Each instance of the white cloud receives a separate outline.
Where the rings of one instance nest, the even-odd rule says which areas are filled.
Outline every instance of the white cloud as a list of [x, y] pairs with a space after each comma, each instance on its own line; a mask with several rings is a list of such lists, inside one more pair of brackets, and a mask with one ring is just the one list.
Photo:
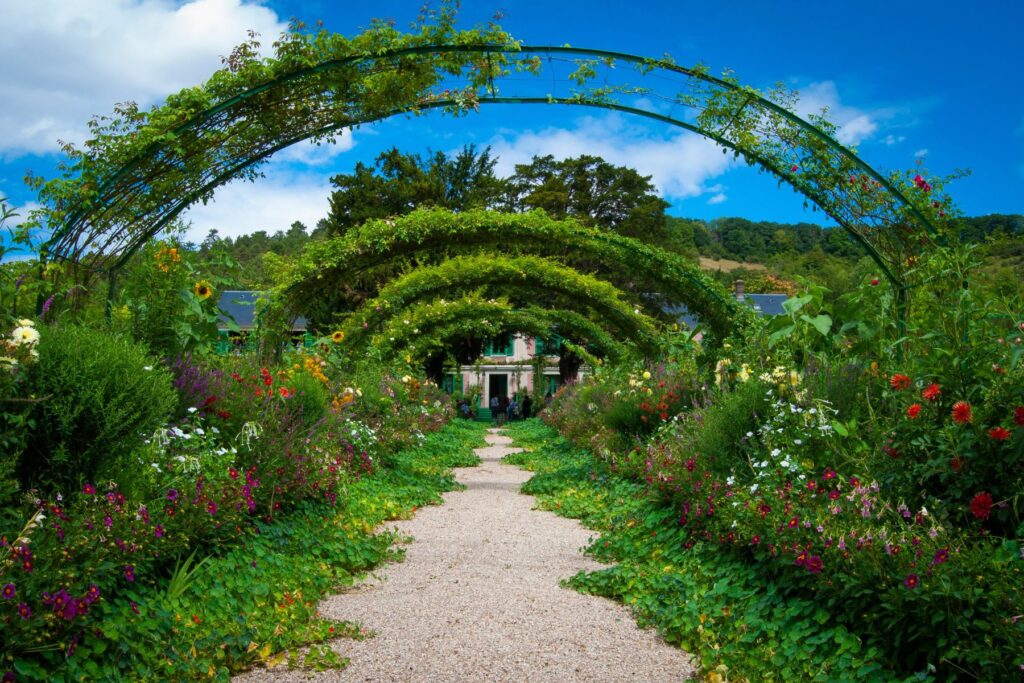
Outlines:
[[221, 56], [227, 56], [234, 46], [247, 39], [246, 30], [258, 31], [265, 50], [286, 27], [272, 10], [250, 0], [194, 0], [185, 3], [161, 0], [0, 0], [0, 14], [8, 28], [0, 32], [0, 61], [4, 66], [4, 105], [0, 112], [0, 154], [6, 156], [57, 151], [57, 140], [81, 142], [87, 134], [86, 123], [92, 115], [109, 113], [116, 103], [132, 100], [146, 108], [181, 88], [202, 83], [221, 67]]
[[720, 193], [716, 194], [709, 199], [708, 198], [707, 204], [711, 205], [715, 205], [723, 203], [727, 200], [727, 196], [723, 193], [719, 192]]
[[914, 153], [914, 157], [919, 158], [921, 158], [926, 157], [929, 151], [928, 148], [921, 148], [923, 149], [919, 149]]
[[[872, 136], [879, 129], [878, 121], [890, 117], [893, 113], [888, 110], [867, 111], [843, 104], [840, 99], [835, 83], [831, 81], [815, 82], [800, 90], [800, 97], [796, 107], [797, 114], [805, 118], [812, 114], [821, 114], [823, 109], [827, 110], [826, 116], [839, 127], [835, 138], [844, 145], [856, 145]], [[893, 138], [894, 141], [902, 141], [902, 138]], [[892, 144], [886, 137], [886, 144]]]
[[300, 221], [309, 229], [313, 229], [319, 220], [325, 217], [328, 211], [328, 200], [333, 188], [324, 173], [306, 173], [290, 170], [275, 161], [264, 168], [265, 177], [257, 179], [255, 183], [237, 180], [220, 187], [209, 204], [196, 204], [183, 214], [183, 220], [192, 222], [187, 238], [196, 242], [202, 241], [211, 229], [217, 229], [221, 237], [233, 237], [262, 229], [272, 234], [278, 230], [287, 231], [293, 222]]
[[881, 141], [886, 145], [891, 146], [905, 141], [906, 137], [901, 135], [897, 136], [889, 134]]
[[498, 159], [497, 170], [500, 175], [511, 175], [516, 164], [528, 164], [533, 156], [551, 155], [558, 159], [589, 155], [598, 156], [613, 164], [634, 168], [643, 175], [650, 175], [659, 192], [664, 196], [680, 199], [716, 191], [704, 186], [706, 181], [722, 174], [731, 166], [731, 155], [725, 155], [716, 143], [695, 134], [683, 132], [659, 135], [640, 125], [628, 125], [619, 114], [612, 114], [602, 117], [583, 117], [570, 129], [552, 127], [537, 131], [517, 131], [500, 135], [489, 142]]
[[288, 162], [314, 167], [323, 166], [335, 160], [339, 155], [352, 149], [356, 143], [350, 129], [346, 128], [339, 134], [334, 143], [324, 142], [318, 145], [310, 141], [306, 141], [295, 144], [275, 154], [273, 158], [275, 162]]

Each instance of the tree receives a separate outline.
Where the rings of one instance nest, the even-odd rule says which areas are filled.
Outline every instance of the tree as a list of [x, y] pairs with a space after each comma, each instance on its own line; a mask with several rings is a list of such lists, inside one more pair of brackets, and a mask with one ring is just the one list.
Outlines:
[[669, 205], [657, 195], [649, 176], [643, 176], [633, 169], [610, 164], [599, 157], [585, 155], [560, 161], [549, 155], [534, 158], [530, 164], [516, 166], [516, 171], [510, 180], [509, 208], [520, 211], [539, 208], [558, 218], [570, 217], [660, 246], [666, 246], [670, 241], [670, 234], [666, 224], [665, 210]]
[[474, 145], [467, 145], [452, 158], [439, 151], [424, 159], [418, 154], [401, 153], [396, 147], [379, 155], [372, 166], [358, 163], [353, 173], [334, 176], [331, 183], [337, 188], [330, 197], [330, 212], [324, 225], [317, 229], [325, 228], [328, 234], [338, 235], [370, 219], [402, 215], [422, 206], [433, 206], [459, 211], [475, 208], [492, 208], [498, 205], [506, 193], [506, 182], [494, 175], [496, 159], [491, 156], [489, 147], [478, 153]]

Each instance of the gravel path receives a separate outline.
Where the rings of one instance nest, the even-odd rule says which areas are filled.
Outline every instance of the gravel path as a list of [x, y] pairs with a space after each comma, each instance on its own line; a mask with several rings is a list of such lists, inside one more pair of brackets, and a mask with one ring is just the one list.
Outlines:
[[517, 492], [530, 473], [499, 462], [504, 455], [515, 451], [509, 438], [493, 432], [486, 437], [491, 446], [476, 450], [483, 462], [479, 467], [456, 469], [457, 478], [469, 489], [445, 495], [445, 505], [420, 509], [414, 519], [396, 523], [398, 530], [415, 538], [407, 548], [406, 561], [380, 568], [375, 579], [351, 591], [326, 599], [320, 610], [329, 617], [359, 622], [377, 634], [362, 642], [339, 638], [332, 646], [352, 662], [346, 670], [317, 673], [281, 670], [257, 670], [235, 678], [237, 682], [290, 681], [501, 682], [634, 681], [648, 683], [686, 680], [693, 670], [685, 653], [662, 642], [653, 631], [639, 630], [627, 608], [606, 599], [583, 595], [559, 586], [559, 581], [578, 572], [601, 567], [578, 552], [591, 535], [575, 521], [533, 509], [534, 499]]

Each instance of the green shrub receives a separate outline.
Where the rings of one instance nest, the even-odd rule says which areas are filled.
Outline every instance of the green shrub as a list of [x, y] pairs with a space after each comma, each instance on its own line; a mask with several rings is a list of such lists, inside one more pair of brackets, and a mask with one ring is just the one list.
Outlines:
[[75, 326], [44, 329], [39, 347], [39, 361], [35, 369], [35, 394], [43, 399], [34, 408], [35, 429], [30, 435], [19, 468], [19, 477], [24, 485], [52, 484], [58, 486], [76, 486], [83, 480], [93, 480], [102, 474], [112, 478], [130, 463], [128, 455], [169, 418], [177, 402], [168, 371], [135, 343], [103, 332]]
[[302, 418], [303, 423], [307, 425], [314, 425], [324, 417], [330, 404], [330, 395], [324, 384], [319, 380], [303, 372], [296, 372], [288, 382], [288, 386], [294, 393], [292, 400]]

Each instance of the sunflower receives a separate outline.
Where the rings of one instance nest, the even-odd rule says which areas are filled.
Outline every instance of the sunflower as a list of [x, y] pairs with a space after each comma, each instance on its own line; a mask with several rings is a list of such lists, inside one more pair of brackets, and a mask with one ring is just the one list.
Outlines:
[[345, 337], [344, 331], [340, 330], [335, 330], [331, 335], [331, 339], [333, 343], [339, 343], [343, 341]]
[[193, 290], [196, 296], [201, 300], [205, 300], [211, 297], [213, 293], [213, 287], [207, 280], [200, 280], [194, 284]]

